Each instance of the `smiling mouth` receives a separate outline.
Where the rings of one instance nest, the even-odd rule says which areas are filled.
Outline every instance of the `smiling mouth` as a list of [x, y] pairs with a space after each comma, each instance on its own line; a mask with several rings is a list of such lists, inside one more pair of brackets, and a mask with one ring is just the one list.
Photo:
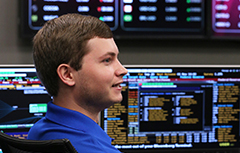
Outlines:
[[121, 85], [119, 84], [116, 84], [112, 85], [112, 87], [121, 87]]

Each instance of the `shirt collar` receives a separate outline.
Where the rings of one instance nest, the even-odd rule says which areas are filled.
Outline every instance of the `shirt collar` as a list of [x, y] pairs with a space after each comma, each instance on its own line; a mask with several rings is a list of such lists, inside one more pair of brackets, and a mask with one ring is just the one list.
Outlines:
[[102, 129], [97, 123], [90, 118], [83, 114], [79, 112], [72, 110], [53, 104], [53, 102], [49, 102], [47, 108], [47, 112], [45, 116], [48, 119], [58, 124], [77, 130], [96, 136], [96, 132], [100, 138], [106, 137], [110, 138]]

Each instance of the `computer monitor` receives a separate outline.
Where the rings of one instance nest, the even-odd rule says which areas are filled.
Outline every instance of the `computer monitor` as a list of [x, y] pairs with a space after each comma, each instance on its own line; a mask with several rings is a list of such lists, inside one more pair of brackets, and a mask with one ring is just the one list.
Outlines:
[[240, 1], [238, 0], [212, 0], [212, 7], [211, 11], [212, 15], [212, 38], [227, 39], [239, 39], [240, 33], [239, 11], [240, 9]]
[[[101, 125], [104, 130], [111, 137], [115, 139], [112, 144], [121, 151], [126, 153], [135, 152], [135, 153], [148, 152], [170, 151], [177, 152], [191, 152], [195, 151], [204, 152], [218, 151], [231, 152], [239, 152], [240, 143], [239, 142], [240, 129], [239, 114], [240, 65], [125, 65], [128, 70], [128, 74], [123, 79], [122, 87], [123, 101], [110, 107], [102, 112], [101, 121]], [[33, 124], [45, 115], [47, 109], [46, 105], [51, 99], [37, 77], [35, 69], [33, 65], [0, 65], [0, 130], [10, 135], [17, 137], [26, 138], [28, 131]]]
[[20, 0], [19, 4], [20, 8], [20, 33], [23, 38], [32, 38], [33, 36], [43, 25], [47, 21], [67, 13], [78, 13], [84, 15], [91, 15], [97, 17], [108, 25], [117, 39], [136, 38], [189, 38], [202, 38], [206, 37], [206, 23], [205, 23], [207, 11], [206, 6], [209, 0], [135, 0], [99, 0], [95, 1], [87, 0], [44, 0], [40, 1], [36, 0]]
[[123, 98], [122, 102], [114, 105], [102, 112], [102, 116], [101, 125], [103, 129], [110, 137], [114, 138], [113, 145], [124, 153], [159, 152], [209, 152], [239, 152], [240, 142], [240, 124], [239, 120], [240, 102], [239, 98], [240, 82], [240, 65], [126, 65], [128, 72], [124, 79], [124, 83], [122, 83], [122, 92]]
[[40, 82], [36, 74], [36, 71], [33, 65], [0, 65], [0, 130], [7, 134], [17, 137], [22, 138], [26, 138], [29, 130], [33, 125], [37, 121], [44, 116], [47, 110], [47, 104], [51, 99], [44, 87]]

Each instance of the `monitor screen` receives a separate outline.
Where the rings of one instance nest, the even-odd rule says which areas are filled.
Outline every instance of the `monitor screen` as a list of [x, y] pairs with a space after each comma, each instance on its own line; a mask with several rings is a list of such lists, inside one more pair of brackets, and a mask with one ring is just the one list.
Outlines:
[[21, 0], [20, 4], [21, 8], [21, 35], [24, 37], [32, 37], [42, 26], [47, 21], [67, 13], [77, 13], [85, 15], [91, 15], [96, 17], [105, 22], [110, 28], [113, 31], [115, 38], [160, 38], [164, 36], [164, 38], [171, 37], [194, 37], [201, 38], [205, 36], [206, 26], [205, 28], [206, 10], [205, 0], [148, 0], [100, 0], [96, 1], [90, 0], [44, 0], [40, 1], [32, 0]]
[[129, 72], [124, 78], [124, 83], [122, 83], [122, 92], [123, 98], [122, 102], [114, 105], [102, 112], [101, 125], [105, 132], [115, 140], [112, 143], [114, 146], [125, 153], [135, 152], [136, 153], [144, 152], [175, 151], [191, 152], [195, 151], [208, 152], [208, 151], [237, 152], [240, 145], [240, 124], [239, 120], [240, 102], [239, 98], [240, 82], [240, 66], [232, 65], [228, 66], [222, 65], [151, 65], [125, 65]]
[[240, 32], [240, 24], [239, 20], [240, 16], [239, 17], [240, 5], [240, 1], [238, 0], [212, 0], [212, 24], [213, 38], [238, 38], [239, 40]]
[[22, 138], [26, 138], [29, 130], [33, 125], [37, 121], [44, 116], [47, 110], [47, 102], [51, 101], [51, 97], [48, 94], [44, 86], [40, 82], [36, 75], [36, 71], [33, 65], [0, 65], [0, 130], [7, 134], [17, 137]]
[[[217, 151], [225, 151], [238, 152], [240, 135], [239, 109], [240, 69], [240, 65], [231, 65], [227, 66], [221, 65], [125, 65], [128, 70], [128, 74], [124, 78], [124, 83], [122, 83], [122, 89], [123, 101], [110, 107], [102, 112], [101, 119], [101, 125], [104, 130], [110, 137], [114, 138], [113, 145], [124, 153], [132, 152], [141, 153], [139, 152], [179, 151], [190, 152], [198, 150], [204, 152], [212, 150]], [[33, 124], [45, 115], [47, 109], [46, 105], [51, 99], [37, 77], [35, 69], [33, 65], [0, 65], [0, 130], [15, 137], [26, 138], [28, 131]]]

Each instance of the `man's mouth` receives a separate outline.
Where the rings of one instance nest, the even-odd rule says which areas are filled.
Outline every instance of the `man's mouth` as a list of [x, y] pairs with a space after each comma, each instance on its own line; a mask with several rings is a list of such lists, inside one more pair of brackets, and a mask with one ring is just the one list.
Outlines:
[[121, 84], [115, 84], [113, 85], [111, 86], [113, 87], [121, 87]]

